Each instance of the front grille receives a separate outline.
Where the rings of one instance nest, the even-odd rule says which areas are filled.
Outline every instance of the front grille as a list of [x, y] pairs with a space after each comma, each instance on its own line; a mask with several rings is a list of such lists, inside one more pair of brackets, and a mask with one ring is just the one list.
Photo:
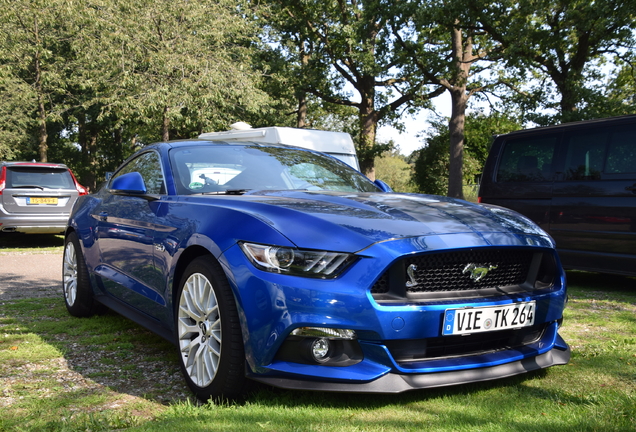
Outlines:
[[512, 287], [513, 292], [524, 291], [551, 286], [556, 273], [554, 259], [550, 254], [528, 249], [501, 249], [479, 248], [425, 254], [407, 257], [396, 262], [378, 279], [370, 290], [376, 300], [384, 300], [409, 297], [414, 298], [438, 298], [464, 296], [501, 295], [512, 291], [501, 288]]
[[475, 355], [521, 347], [538, 341], [542, 336], [548, 324], [519, 329], [513, 329], [494, 332], [480, 333], [469, 335], [447, 336], [416, 340], [389, 341], [385, 343], [397, 363], [401, 363], [430, 360], [452, 357]]
[[[525, 281], [532, 259], [533, 252], [527, 251], [477, 250], [464, 251], [434, 254], [407, 259], [405, 263], [407, 268], [411, 265], [416, 265], [415, 278], [417, 284], [406, 291], [415, 292], [455, 291], [478, 289], [490, 287], [505, 286], [520, 284]], [[471, 270], [466, 267], [472, 264], [489, 269], [484, 277], [477, 281], [471, 279]]]

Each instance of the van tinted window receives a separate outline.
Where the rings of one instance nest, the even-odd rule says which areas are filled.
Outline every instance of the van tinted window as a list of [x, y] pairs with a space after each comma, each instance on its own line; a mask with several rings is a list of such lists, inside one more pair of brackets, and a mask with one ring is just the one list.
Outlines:
[[607, 160], [605, 168], [605, 172], [609, 174], [619, 174], [636, 173], [636, 125], [628, 130], [618, 131], [612, 134], [607, 156]]
[[603, 171], [603, 167], [605, 156], [606, 145], [610, 134], [606, 131], [596, 132], [586, 131], [572, 135], [566, 138], [567, 151], [565, 161], [565, 171], [564, 169], [565, 180], [599, 180]]
[[539, 138], [520, 140], [512, 140], [506, 142], [497, 174], [497, 182], [527, 182], [548, 181], [552, 179], [552, 172], [555, 149], [557, 142], [557, 136], [548, 136]]
[[589, 180], [600, 180], [612, 174], [626, 174], [636, 172], [636, 126], [615, 128], [600, 128], [594, 131], [585, 131], [567, 136], [565, 140], [566, 151], [564, 175], [564, 180], [584, 181]]

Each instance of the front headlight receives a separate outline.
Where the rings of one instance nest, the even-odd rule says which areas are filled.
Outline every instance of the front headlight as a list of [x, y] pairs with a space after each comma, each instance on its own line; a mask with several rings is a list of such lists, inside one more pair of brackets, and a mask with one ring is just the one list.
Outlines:
[[326, 279], [335, 277], [355, 260], [355, 255], [346, 253], [298, 249], [271, 245], [266, 245], [242, 242], [240, 247], [253, 264], [259, 269], [271, 272], [291, 275]]

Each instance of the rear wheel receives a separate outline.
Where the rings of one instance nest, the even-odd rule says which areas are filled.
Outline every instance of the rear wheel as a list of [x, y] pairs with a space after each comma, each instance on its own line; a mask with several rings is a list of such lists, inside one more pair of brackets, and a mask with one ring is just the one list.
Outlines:
[[220, 266], [210, 257], [199, 257], [189, 264], [182, 278], [177, 295], [176, 326], [176, 335], [181, 369], [190, 388], [200, 400], [223, 397], [232, 399], [241, 395], [245, 389], [245, 357], [241, 329], [234, 297], [228, 282]]
[[81, 250], [78, 238], [75, 232], [70, 232], [65, 240], [63, 260], [63, 290], [66, 307], [70, 314], [77, 317], [88, 317], [100, 312], [105, 308], [102, 305], [95, 301], [86, 266]]

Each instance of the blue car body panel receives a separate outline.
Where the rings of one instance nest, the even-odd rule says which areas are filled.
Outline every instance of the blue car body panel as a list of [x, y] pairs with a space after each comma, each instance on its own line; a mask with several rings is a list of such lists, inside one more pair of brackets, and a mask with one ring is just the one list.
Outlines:
[[[220, 263], [234, 293], [242, 327], [248, 376], [274, 385], [342, 391], [395, 391], [497, 378], [569, 361], [569, 348], [557, 333], [566, 299], [565, 277], [550, 237], [525, 218], [504, 209], [478, 205], [444, 197], [377, 192], [289, 191], [253, 191], [240, 195], [178, 195], [169, 155], [171, 148], [192, 143], [163, 143], [147, 148], [160, 154], [166, 192], [155, 197], [118, 196], [104, 186], [97, 194], [80, 197], [69, 220], [69, 229], [77, 232], [97, 299], [138, 321], [168, 338], [174, 331], [174, 293], [183, 261], [193, 252], [210, 254]], [[491, 250], [545, 254], [554, 264], [552, 282], [529, 289], [483, 295], [441, 294], [431, 297], [394, 298], [374, 294], [372, 288], [393, 268], [408, 257], [426, 257], [445, 252]], [[441, 331], [446, 309], [483, 307], [535, 301], [536, 307], [535, 325], [544, 325], [538, 337], [528, 343], [463, 354], [396, 360], [390, 344], [405, 341], [444, 341]], [[239, 245], [243, 242], [355, 254], [355, 262], [334, 278], [321, 279], [268, 272], [255, 267]], [[320, 327], [355, 330], [361, 357], [354, 365], [338, 366], [299, 363], [280, 356], [281, 349], [293, 330], [302, 327]]]

